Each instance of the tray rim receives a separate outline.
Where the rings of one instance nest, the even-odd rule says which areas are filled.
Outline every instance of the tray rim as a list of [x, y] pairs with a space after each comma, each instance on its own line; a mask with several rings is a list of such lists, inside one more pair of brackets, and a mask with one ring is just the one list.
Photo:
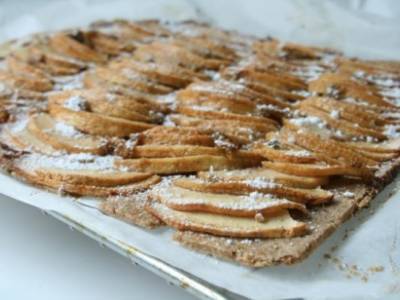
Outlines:
[[138, 265], [166, 280], [168, 283], [184, 290], [200, 299], [209, 300], [247, 299], [249, 299], [242, 296], [234, 295], [226, 289], [217, 287], [175, 267], [172, 266], [156, 257], [152, 256], [137, 248], [124, 242], [108, 237], [91, 229], [87, 226], [74, 220], [73, 218], [53, 210], [47, 210], [43, 212], [49, 215], [81, 233], [96, 241], [101, 245], [105, 246], [123, 256], [128, 258], [136, 265]]

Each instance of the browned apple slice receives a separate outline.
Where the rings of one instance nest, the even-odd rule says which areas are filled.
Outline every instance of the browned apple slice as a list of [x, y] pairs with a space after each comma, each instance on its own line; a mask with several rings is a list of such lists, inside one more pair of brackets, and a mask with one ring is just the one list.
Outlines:
[[0, 70], [0, 81], [4, 82], [8, 85], [15, 88], [15, 89], [19, 89], [43, 93], [41, 92], [46, 92], [52, 89], [53, 83], [49, 79], [45, 78], [39, 78], [28, 76], [24, 73], [13, 73], [4, 70]]
[[225, 155], [226, 151], [224, 149], [213, 147], [200, 146], [192, 145], [154, 145], [150, 144], [150, 145], [135, 146], [127, 153], [126, 157], [134, 158], [135, 157], [151, 158], [174, 157], [190, 156], [199, 155]]
[[312, 205], [329, 202], [333, 199], [333, 194], [330, 192], [320, 188], [312, 189], [296, 188], [290, 187], [268, 180], [258, 178], [256, 179], [222, 181], [212, 181], [195, 178], [196, 179], [188, 178], [179, 178], [173, 181], [173, 185], [190, 190], [209, 193], [223, 193], [235, 195], [243, 195], [255, 192], [265, 194], [272, 194], [281, 197], [287, 198], [293, 201]]
[[263, 222], [258, 222], [252, 219], [211, 214], [207, 213], [189, 212], [185, 212], [173, 210], [158, 202], [153, 202], [145, 208], [151, 213], [158, 217], [166, 224], [179, 230], [189, 230], [199, 232], [208, 233], [219, 236], [237, 237], [246, 238], [270, 238], [300, 236], [305, 234], [308, 230], [308, 226], [304, 223], [296, 221], [291, 217], [287, 211], [283, 211], [282, 214], [267, 219]]
[[15, 125], [22, 128], [5, 128], [3, 131], [5, 142], [10, 144], [18, 149], [29, 151], [37, 152], [45, 154], [53, 154], [58, 151], [48, 144], [43, 142], [34, 135], [28, 130], [24, 124], [20, 124], [22, 125]]
[[239, 156], [229, 157], [210, 155], [196, 155], [192, 156], [177, 157], [163, 158], [146, 158], [132, 159], [116, 160], [114, 164], [118, 167], [125, 167], [131, 170], [142, 172], [148, 172], [156, 174], [170, 174], [189, 173], [208, 170], [212, 167], [214, 170], [231, 169], [254, 165], [255, 162]]
[[361, 136], [370, 136], [379, 140], [386, 140], [386, 135], [378, 129], [374, 129], [363, 127], [354, 120], [353, 121], [349, 121], [342, 119], [340, 119], [340, 115], [339, 111], [335, 111], [334, 116], [324, 111], [317, 108], [311, 107], [300, 107], [300, 112], [304, 113], [311, 116], [317, 117], [326, 122], [332, 129], [340, 130], [346, 134], [354, 137]]
[[57, 105], [52, 105], [50, 108], [50, 115], [54, 117], [55, 119], [63, 121], [68, 124], [75, 127], [80, 131], [94, 135], [116, 137], [125, 137], [131, 135], [129, 134], [140, 132], [153, 127], [153, 125], [141, 122], [131, 121], [119, 118], [105, 116], [100, 114], [83, 111], [76, 111]]
[[237, 180], [250, 180], [255, 179], [272, 180], [273, 182], [285, 185], [292, 187], [307, 188], [315, 188], [327, 184], [329, 179], [326, 177], [312, 177], [296, 176], [283, 173], [263, 168], [249, 168], [249, 169], [226, 171], [198, 172], [198, 176], [201, 178], [206, 179]]
[[99, 53], [85, 45], [79, 42], [72, 37], [62, 33], [54, 35], [49, 39], [49, 44], [53, 50], [64, 55], [72, 57], [83, 61], [90, 62], [100, 63], [105, 62], [105, 56]]
[[312, 164], [301, 164], [280, 162], [276, 162], [264, 161], [262, 163], [265, 168], [274, 170], [280, 172], [298, 176], [324, 177], [329, 176], [339, 175], [343, 175], [359, 177], [367, 179], [372, 177], [373, 171], [370, 169], [363, 167], [353, 167], [338, 165]]
[[302, 149], [274, 149], [272, 146], [260, 144], [256, 144], [252, 150], [254, 152], [270, 160], [275, 161], [295, 163], [313, 163], [319, 160], [312, 152]]
[[83, 170], [72, 170], [57, 168], [39, 168], [34, 170], [35, 175], [46, 181], [46, 180], [55, 182], [64, 183], [84, 185], [102, 186], [104, 187], [111, 186], [124, 185], [144, 180], [152, 176], [153, 175], [149, 173], [129, 172], [115, 171]]
[[107, 186], [90, 185], [65, 183], [58, 181], [59, 180], [44, 179], [38, 176], [34, 173], [28, 172], [30, 171], [15, 167], [13, 171], [16, 175], [20, 176], [29, 182], [33, 184], [45, 187], [60, 192], [68, 193], [73, 195], [84, 196], [104, 197], [113, 196], [128, 196], [145, 190], [156, 184], [160, 181], [160, 177], [154, 175], [143, 180], [123, 185]]
[[108, 144], [107, 140], [103, 138], [84, 134], [78, 131], [73, 127], [62, 122], [58, 122], [49, 115], [44, 113], [42, 113], [31, 117], [28, 126], [29, 130], [36, 138], [58, 150], [63, 150], [75, 153], [86, 152], [99, 155], [107, 153], [108, 149]]
[[192, 107], [186, 106], [178, 106], [178, 112], [190, 116], [197, 117], [205, 119], [234, 120], [249, 123], [253, 123], [266, 125], [270, 125], [276, 127], [277, 123], [275, 120], [267, 118], [255, 116], [244, 115], [232, 113], [228, 113], [219, 111], [215, 111], [207, 109], [196, 109]]
[[280, 135], [282, 138], [288, 142], [291, 142], [304, 148], [317, 153], [321, 153], [348, 165], [350, 166], [359, 167], [372, 166], [377, 165], [375, 161], [370, 159], [355, 151], [346, 147], [342, 144], [331, 139], [325, 138], [313, 133], [308, 132], [290, 131], [281, 130]]
[[254, 192], [247, 195], [236, 195], [199, 192], [173, 186], [167, 187], [155, 187], [149, 194], [152, 199], [157, 200], [172, 209], [181, 211], [198, 212], [207, 212], [213, 214], [220, 214], [228, 216], [245, 217], [254, 218], [259, 212], [263, 217], [272, 216], [280, 213], [284, 210], [290, 209], [297, 210], [307, 215], [307, 210], [305, 206], [299, 203], [293, 202], [286, 199], [280, 199], [273, 196], [273, 195]]
[[105, 67], [97, 67], [94, 71], [95, 76], [107, 82], [121, 86], [134, 89], [145, 93], [156, 94], [167, 94], [173, 92], [173, 90], [170, 86], [163, 85], [151, 80], [144, 75], [133, 70], [128, 68], [124, 68], [120, 70], [116, 70]]
[[16, 159], [13, 165], [13, 172], [32, 183], [58, 190], [59, 189], [73, 194], [82, 195], [104, 196], [120, 194], [128, 194], [142, 190], [158, 182], [160, 178], [147, 173], [129, 172], [116, 169], [113, 164], [115, 158], [109, 157], [94, 156], [87, 154], [78, 154], [51, 156], [38, 154], [29, 154]]
[[150, 145], [190, 145], [209, 146], [214, 146], [214, 141], [210, 134], [206, 134], [203, 132], [194, 128], [171, 127], [161, 126], [157, 126], [153, 128], [145, 131], [140, 134], [139, 141], [140, 144]]

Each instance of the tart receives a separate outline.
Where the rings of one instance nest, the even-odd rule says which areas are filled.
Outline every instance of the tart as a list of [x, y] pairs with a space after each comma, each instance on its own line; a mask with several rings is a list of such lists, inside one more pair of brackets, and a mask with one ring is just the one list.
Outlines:
[[7, 43], [0, 61], [0, 160], [2, 168], [22, 180], [49, 190], [80, 196], [91, 196], [98, 200], [103, 213], [145, 228], [168, 226], [176, 230], [173, 238], [186, 247], [253, 267], [296, 263], [305, 258], [342, 223], [360, 208], [366, 206], [380, 190], [392, 180], [400, 164], [400, 63], [391, 61], [372, 61], [350, 58], [335, 50], [259, 38], [216, 28], [192, 21], [173, 23], [116, 20], [97, 22], [86, 28], [32, 36], [27, 43]]

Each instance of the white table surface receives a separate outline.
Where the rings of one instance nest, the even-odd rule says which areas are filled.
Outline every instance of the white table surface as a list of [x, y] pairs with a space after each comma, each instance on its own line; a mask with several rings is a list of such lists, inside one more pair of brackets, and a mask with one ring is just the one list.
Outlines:
[[115, 299], [119, 300], [128, 299], [194, 299], [187, 292], [169, 284], [162, 279], [139, 266], [134, 265], [126, 258], [106, 248], [100, 247], [98, 243], [78, 232], [70, 230], [68, 226], [54, 219], [50, 216], [44, 215], [37, 209], [0, 195], [0, 299], [5, 300], [23, 299], [40, 300], [55, 299], [62, 300], [81, 299], [90, 300]]

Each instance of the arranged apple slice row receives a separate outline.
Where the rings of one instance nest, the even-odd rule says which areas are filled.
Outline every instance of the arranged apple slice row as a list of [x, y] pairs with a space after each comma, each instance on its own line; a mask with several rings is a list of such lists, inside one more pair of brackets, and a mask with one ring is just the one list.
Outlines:
[[272, 238], [300, 236], [306, 234], [308, 230], [307, 224], [293, 219], [287, 211], [282, 211], [280, 215], [275, 216], [262, 222], [258, 222], [253, 219], [205, 213], [179, 211], [171, 209], [167, 206], [154, 200], [146, 208], [148, 211], [156, 216], [168, 225], [179, 230], [189, 230], [197, 232], [209, 233], [214, 235], [221, 236], [248, 238]]
[[81, 133], [72, 126], [56, 120], [49, 115], [44, 113], [32, 116], [29, 121], [27, 127], [30, 132], [39, 140], [50, 145], [55, 149], [62, 150], [73, 153], [78, 153], [83, 152], [101, 155], [106, 154], [108, 150], [108, 141], [101, 137], [93, 136]]
[[174, 186], [170, 186], [165, 188], [154, 188], [150, 193], [151, 198], [162, 203], [172, 209], [181, 211], [200, 212], [207, 212], [213, 214], [220, 214], [230, 216], [254, 218], [257, 214], [261, 214], [262, 217], [273, 216], [282, 212], [282, 210], [289, 209], [298, 210], [307, 215], [307, 210], [304, 205], [284, 199], [277, 198], [269, 194], [253, 193], [246, 195], [238, 195], [198, 192]]
[[107, 116], [101, 114], [83, 111], [76, 111], [57, 105], [50, 105], [49, 109], [50, 115], [59, 120], [61, 120], [70, 125], [73, 126], [83, 132], [95, 135], [114, 137], [126, 137], [133, 133], [141, 132], [154, 126], [150, 124], [141, 122], [131, 121], [125, 119]]
[[205, 180], [198, 178], [180, 178], [173, 181], [173, 185], [179, 187], [195, 191], [209, 193], [229, 194], [234, 195], [244, 195], [255, 192], [258, 193], [276, 195], [274, 196], [287, 198], [295, 202], [313, 205], [330, 202], [333, 198], [333, 193], [319, 188], [312, 189], [298, 188], [291, 187], [277, 183], [271, 180], [267, 180], [263, 178], [250, 179], [244, 180], [222, 180], [218, 181], [214, 180]]
[[140, 172], [147, 172], [157, 174], [168, 174], [191, 173], [201, 171], [205, 171], [210, 169], [217, 170], [223, 170], [247, 167], [251, 166], [258, 165], [259, 161], [252, 159], [251, 157], [247, 158], [242, 155], [234, 155], [230, 157], [226, 156], [208, 155], [192, 155], [192, 156], [157, 158], [144, 158], [132, 159], [116, 160], [115, 165], [120, 168], [122, 167]]
[[288, 163], [284, 162], [279, 162], [263, 161], [262, 164], [265, 168], [274, 170], [280, 172], [300, 176], [322, 177], [338, 175], [352, 176], [367, 179], [373, 177], [373, 170], [369, 169], [365, 167], [354, 167], [339, 165], [315, 164]]
[[17, 122], [14, 126], [10, 126], [3, 129], [2, 134], [2, 138], [8, 143], [17, 149], [21, 150], [30, 151], [51, 155], [57, 152], [52, 146], [46, 143], [39, 139], [29, 131], [25, 124], [21, 124], [21, 122]]
[[13, 172], [31, 182], [38, 185], [45, 186], [52, 189], [65, 191], [76, 195], [107, 196], [119, 194], [126, 195], [146, 189], [160, 180], [158, 176], [147, 173], [131, 172], [120, 170], [114, 167], [114, 157], [105, 156], [101, 157], [88, 154], [74, 154], [54, 156], [49, 156], [38, 154], [27, 154], [17, 159], [14, 164]]
[[302, 188], [310, 189], [319, 187], [324, 185], [328, 183], [328, 177], [311, 177], [297, 176], [284, 173], [269, 169], [263, 168], [249, 168], [245, 169], [226, 171], [221, 170], [219, 171], [214, 170], [210, 172], [199, 172], [198, 174], [199, 178], [210, 180], [222, 180], [228, 181], [233, 180], [238, 181], [262, 179], [268, 181], [272, 181], [276, 183], [291, 187]]

